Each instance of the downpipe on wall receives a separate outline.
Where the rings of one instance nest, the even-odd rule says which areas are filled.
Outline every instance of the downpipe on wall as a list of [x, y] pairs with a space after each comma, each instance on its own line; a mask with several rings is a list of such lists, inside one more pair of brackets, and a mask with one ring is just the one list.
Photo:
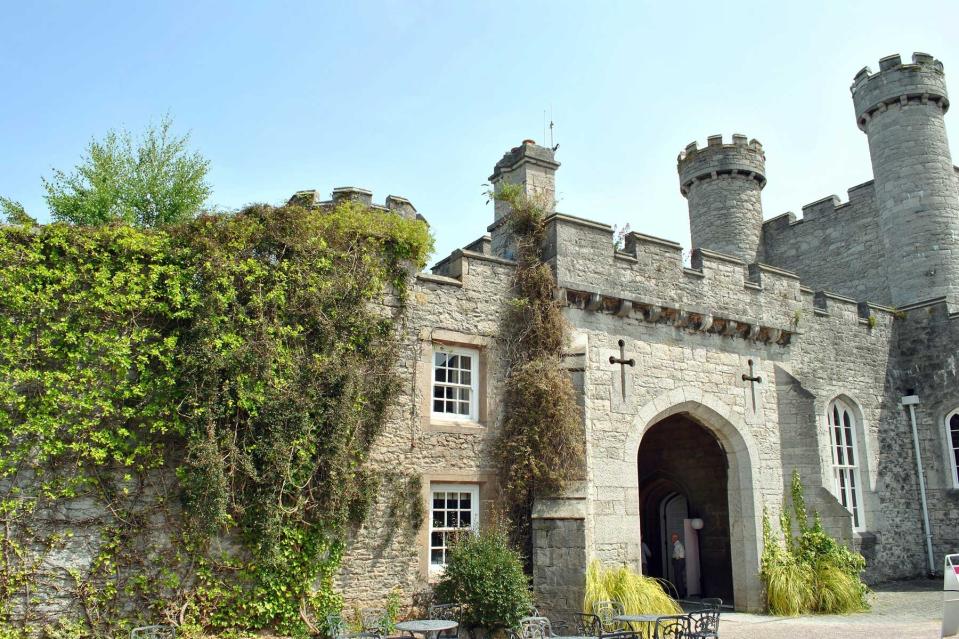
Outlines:
[[935, 576], [935, 565], [932, 544], [932, 535], [929, 520], [924, 474], [921, 458], [921, 454], [915, 412], [915, 408], [919, 403], [919, 397], [915, 395], [902, 396], [901, 405], [908, 408], [910, 417], [920, 493], [922, 515], [924, 528], [928, 561], [928, 576]]

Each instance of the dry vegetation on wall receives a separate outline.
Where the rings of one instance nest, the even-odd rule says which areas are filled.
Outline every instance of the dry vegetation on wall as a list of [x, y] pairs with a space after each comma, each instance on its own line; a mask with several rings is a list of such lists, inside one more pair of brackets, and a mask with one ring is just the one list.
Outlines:
[[551, 267], [542, 260], [547, 206], [533, 198], [527, 198], [516, 185], [506, 184], [493, 195], [511, 206], [509, 223], [516, 240], [517, 268], [515, 278], [515, 297], [511, 302], [503, 332], [509, 368], [504, 390], [503, 423], [496, 451], [500, 479], [507, 513], [512, 523], [513, 540], [530, 562], [531, 554], [531, 511], [535, 497], [559, 494], [567, 481], [582, 478], [584, 466], [584, 438], [581, 414], [569, 374], [563, 366], [562, 355], [568, 339], [568, 326], [554, 297], [555, 280]]
[[[403, 301], [412, 268], [422, 266], [432, 245], [426, 225], [350, 202], [329, 210], [255, 206], [230, 216], [208, 216], [162, 229], [137, 229], [121, 224], [94, 226], [0, 226], [0, 625], [9, 636], [22, 631], [53, 636], [122, 636], [131, 626], [161, 621], [189, 629], [261, 629], [303, 635], [342, 603], [331, 585], [348, 527], [364, 517], [379, 480], [365, 462], [395, 390], [396, 333], [404, 309], [384, 315], [375, 303], [391, 292]], [[423, 509], [396, 502], [390, 512], [417, 528]], [[385, 479], [405, 486], [418, 502], [418, 487], [406, 477]], [[51, 609], [52, 596], [66, 605]]]

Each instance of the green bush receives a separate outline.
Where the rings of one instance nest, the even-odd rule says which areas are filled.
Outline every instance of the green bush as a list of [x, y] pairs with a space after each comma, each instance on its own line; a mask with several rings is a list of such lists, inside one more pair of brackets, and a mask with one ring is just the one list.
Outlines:
[[528, 580], [523, 570], [523, 563], [520, 554], [510, 546], [507, 534], [502, 529], [489, 529], [476, 535], [468, 534], [461, 536], [449, 551], [445, 573], [436, 587], [436, 594], [440, 601], [463, 604], [464, 608], [462, 623], [468, 627], [483, 627], [490, 629], [515, 627], [521, 617], [527, 615], [532, 601]]
[[765, 585], [768, 610], [774, 614], [792, 616], [807, 613], [826, 613], [843, 614], [868, 609], [867, 596], [869, 591], [859, 577], [865, 566], [865, 560], [860, 554], [853, 552], [828, 535], [823, 528], [820, 516], [816, 513], [810, 526], [799, 475], [794, 471], [792, 479], [792, 504], [799, 535], [792, 537], [792, 520], [785, 508], [781, 517], [782, 541], [773, 536], [768, 515], [764, 512], [763, 525], [764, 547], [760, 577]]

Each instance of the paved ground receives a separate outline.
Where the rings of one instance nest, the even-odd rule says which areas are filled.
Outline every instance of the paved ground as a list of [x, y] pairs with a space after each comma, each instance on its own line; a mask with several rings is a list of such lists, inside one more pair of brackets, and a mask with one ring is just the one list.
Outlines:
[[809, 637], [815, 639], [930, 639], [939, 637], [943, 606], [942, 581], [915, 580], [892, 583], [877, 587], [870, 600], [872, 607], [869, 612], [849, 615], [828, 615], [787, 618], [739, 613], [722, 613], [719, 635], [724, 639], [801, 639]]

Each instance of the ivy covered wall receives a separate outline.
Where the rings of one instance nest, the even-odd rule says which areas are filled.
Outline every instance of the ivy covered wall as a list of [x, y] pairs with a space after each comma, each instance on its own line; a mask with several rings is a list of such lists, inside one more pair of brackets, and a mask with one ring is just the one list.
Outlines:
[[403, 316], [411, 271], [423, 265], [432, 243], [425, 224], [347, 201], [322, 211], [295, 206], [255, 206], [230, 216], [209, 216], [162, 230], [137, 230], [121, 225], [93, 228], [62, 225], [0, 228], [0, 573], [0, 624], [19, 630], [112, 636], [136, 624], [160, 619], [210, 628], [275, 628], [281, 632], [304, 634], [341, 603], [331, 585], [350, 525], [362, 521], [380, 480], [366, 462], [396, 386], [397, 327]]

